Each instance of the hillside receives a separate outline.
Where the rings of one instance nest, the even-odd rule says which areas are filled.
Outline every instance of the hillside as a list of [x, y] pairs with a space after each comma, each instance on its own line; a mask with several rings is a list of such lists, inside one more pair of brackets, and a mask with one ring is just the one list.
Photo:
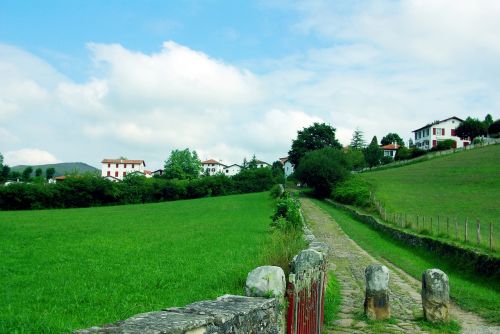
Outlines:
[[[34, 171], [38, 168], [42, 168], [44, 175], [47, 168], [55, 168], [55, 176], [59, 176], [71, 173], [78, 172], [79, 174], [89, 172], [95, 173], [94, 172], [100, 173], [100, 170], [96, 168], [85, 163], [79, 162], [70, 162], [68, 163], [47, 164], [43, 165], [32, 165], [33, 171], [32, 177], [34, 175]], [[12, 171], [16, 171], [21, 172], [29, 165], [19, 165], [11, 168]]]
[[402, 167], [359, 174], [372, 185], [376, 198], [381, 201], [389, 213], [405, 213], [409, 215], [415, 215], [424, 216], [428, 218], [433, 217], [434, 221], [440, 216], [442, 222], [449, 216], [451, 222], [457, 219], [461, 226], [467, 217], [474, 228], [477, 219], [483, 224], [482, 230], [483, 240], [486, 240], [487, 232], [486, 224], [493, 223], [494, 235], [497, 246], [500, 239], [500, 203], [499, 199], [500, 189], [500, 145], [491, 145], [486, 147], [458, 153]]

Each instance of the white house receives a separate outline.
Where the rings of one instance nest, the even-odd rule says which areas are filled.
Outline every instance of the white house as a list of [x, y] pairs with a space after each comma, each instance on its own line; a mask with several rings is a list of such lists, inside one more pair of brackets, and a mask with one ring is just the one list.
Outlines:
[[400, 147], [401, 146], [395, 143], [393, 143], [391, 144], [385, 145], [380, 147], [383, 151], [383, 155], [386, 157], [390, 157], [393, 159], [394, 159], [397, 151]]
[[294, 171], [294, 168], [290, 161], [288, 157], [284, 157], [279, 159], [282, 164], [284, 169], [285, 177], [287, 177], [291, 175]]
[[202, 169], [201, 174], [209, 173], [207, 174], [210, 175], [214, 175], [218, 173], [224, 173], [225, 168], [229, 167], [225, 165], [220, 162], [213, 159], [208, 159], [210, 160], [202, 161]]
[[237, 174], [241, 171], [242, 167], [240, 165], [236, 164], [232, 164], [232, 165], [225, 167], [224, 172], [225, 175], [229, 176], [233, 176]]
[[103, 159], [101, 163], [102, 167], [101, 172], [101, 177], [113, 177], [119, 180], [123, 180], [126, 175], [131, 173], [138, 172], [145, 175], [145, 164], [144, 160], [134, 160], [112, 159]]
[[438, 142], [444, 140], [451, 139], [456, 142], [455, 148], [460, 148], [470, 144], [470, 140], [461, 140], [455, 133], [455, 128], [463, 122], [463, 120], [457, 117], [451, 117], [441, 121], [437, 121], [412, 131], [414, 134], [414, 145], [418, 148], [426, 150], [436, 147]]
[[256, 159], [257, 168], [271, 167], [272, 166], [268, 163], [263, 161], [257, 160]]

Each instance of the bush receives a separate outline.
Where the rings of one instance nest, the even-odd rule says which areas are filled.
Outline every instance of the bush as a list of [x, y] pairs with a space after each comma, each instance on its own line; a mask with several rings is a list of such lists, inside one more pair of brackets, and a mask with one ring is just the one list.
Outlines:
[[363, 207], [366, 207], [370, 205], [370, 187], [368, 183], [360, 177], [354, 175], [349, 178], [343, 181], [336, 185], [332, 192], [332, 198], [337, 201], [341, 203]]
[[300, 163], [296, 172], [300, 180], [301, 181], [314, 188], [315, 194], [321, 197], [326, 197], [330, 196], [333, 187], [339, 182], [345, 179], [350, 173], [351, 167], [349, 162], [345, 153], [340, 150], [328, 147], [307, 153], [300, 161]]
[[448, 150], [454, 147], [456, 147], [456, 141], [451, 139], [447, 139], [447, 140], [438, 141], [436, 147], [432, 148], [431, 151], [437, 151]]
[[428, 153], [424, 150], [420, 149], [416, 147], [413, 147], [411, 150], [411, 158], [416, 158], [424, 155]]
[[404, 146], [402, 146], [397, 150], [395, 158], [396, 162], [397, 161], [410, 159], [412, 155], [412, 150]]
[[279, 198], [282, 194], [283, 193], [283, 189], [281, 184], [276, 184], [271, 188], [270, 192], [270, 196], [275, 199]]
[[392, 157], [388, 156], [383, 156], [381, 160], [381, 164], [384, 165], [388, 164], [393, 162], [395, 160]]
[[275, 212], [272, 217], [273, 223], [270, 225], [279, 229], [287, 231], [292, 230], [297, 230], [301, 229], [303, 225], [300, 210], [300, 203], [297, 199], [292, 198], [288, 192], [284, 192], [277, 202]]

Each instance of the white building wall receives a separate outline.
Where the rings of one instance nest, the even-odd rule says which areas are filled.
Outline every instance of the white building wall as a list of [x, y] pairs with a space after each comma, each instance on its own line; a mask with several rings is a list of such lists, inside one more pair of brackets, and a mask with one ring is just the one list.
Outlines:
[[110, 175], [111, 176], [123, 180], [124, 174], [127, 175], [133, 172], [139, 172], [144, 173], [144, 164], [140, 163], [131, 164], [129, 163], [126, 164], [122, 163], [102, 163], [101, 174], [102, 178], [108, 176], [108, 170]]
[[460, 148], [469, 143], [469, 140], [462, 140], [457, 136], [452, 136], [452, 132], [461, 122], [456, 119], [449, 119], [449, 120], [435, 124], [426, 128], [416, 131], [414, 135], [414, 139], [415, 145], [419, 148], [427, 150], [432, 148], [435, 140], [436, 146], [439, 141], [450, 139], [454, 140], [457, 144], [457, 148]]
[[288, 161], [286, 161], [284, 165], [284, 172], [286, 177], [290, 176], [294, 171], [293, 165]]
[[226, 166], [218, 163], [208, 163], [206, 164], [202, 164], [202, 170], [201, 174], [205, 174], [207, 169], [208, 169], [209, 173], [209, 175], [214, 175], [218, 173], [224, 173], [224, 170]]
[[241, 167], [237, 165], [231, 165], [233, 166], [229, 166], [224, 169], [224, 174], [228, 176], [233, 176], [237, 174], [241, 171]]

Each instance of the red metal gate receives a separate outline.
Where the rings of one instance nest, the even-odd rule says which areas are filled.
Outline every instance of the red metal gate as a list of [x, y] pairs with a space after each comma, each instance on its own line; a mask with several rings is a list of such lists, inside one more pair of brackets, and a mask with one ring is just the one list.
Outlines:
[[322, 329], [324, 318], [324, 299], [326, 283], [326, 276], [325, 272], [326, 264], [322, 253], [309, 249], [300, 253], [291, 265], [292, 271], [289, 276], [287, 287], [288, 308], [287, 321], [287, 334], [320, 334]]

